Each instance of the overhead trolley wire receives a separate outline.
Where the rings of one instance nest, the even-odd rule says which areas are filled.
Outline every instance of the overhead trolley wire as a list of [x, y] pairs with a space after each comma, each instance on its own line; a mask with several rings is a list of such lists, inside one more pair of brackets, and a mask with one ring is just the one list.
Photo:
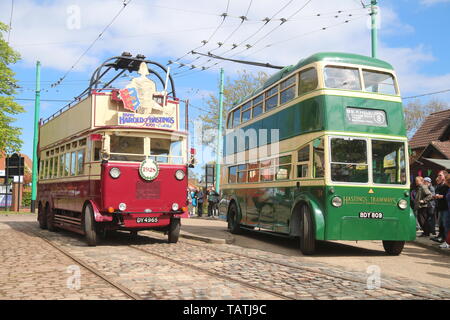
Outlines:
[[[367, 16], [367, 14], [363, 15], [365, 16], [356, 17], [358, 18], [346, 20], [337, 24], [326, 26], [319, 29], [314, 30], [286, 39], [269, 44], [262, 47], [258, 50], [243, 57], [247, 57], [255, 54], [263, 50], [281, 43], [293, 40], [304, 36], [322, 31], [323, 31], [345, 24], [355, 21]], [[201, 68], [203, 69], [194, 70], [190, 73], [186, 73], [180, 74], [175, 77], [180, 78], [182, 78], [208, 69], [213, 68], [218, 64], [222, 62], [223, 61], [220, 61], [210, 66], [204, 67]], [[225, 60], [230, 58], [227, 58], [223, 59], [223, 57], [219, 57], [224, 60]], [[211, 56], [211, 59], [215, 58]]]
[[89, 46], [80, 56], [75, 62], [60, 79], [53, 83], [51, 86], [53, 88], [59, 85], [67, 76], [87, 53], [102, 36], [109, 27], [110, 27], [123, 11], [132, 0], [124, 0], [123, 2], [123, 6], [108, 24], [100, 33]]
[[[291, 4], [294, 0], [289, 0], [285, 5], [269, 18], [267, 17], [261, 21], [265, 23], [253, 33], [245, 39], [238, 44], [233, 44], [232, 48], [224, 52], [220, 53], [220, 55], [223, 55], [234, 49], [250, 39], [260, 32], [273, 18]], [[203, 67], [212, 59], [210, 59], [206, 61], [206, 62], [199, 66], [191, 66], [191, 68], [190, 69], [183, 72], [179, 72], [174, 74], [175, 75], [185, 74], [185, 73], [190, 71], [193, 69], [200, 67], [203, 69], [199, 71], [203, 71], [210, 68], [212, 66], [208, 67]], [[203, 46], [201, 46], [192, 50], [188, 53], [185, 56], [190, 53], [202, 47]], [[212, 65], [214, 66], [220, 63], [216, 63]]]
[[426, 96], [438, 94], [448, 92], [450, 92], [450, 89], [446, 89], [444, 90], [438, 91], [427, 93], [422, 94], [413, 96], [404, 97], [402, 98], [403, 100], [416, 98]]
[[[230, 0], [227, 1], [226, 11], [220, 15], [222, 17], [222, 21], [220, 23], [207, 40], [202, 40], [201, 43], [203, 43], [199, 46], [189, 51], [182, 56], [180, 57], [175, 60], [176, 62], [182, 59], [186, 56], [190, 54], [192, 50], [196, 50], [206, 45], [212, 38], [217, 32], [223, 24], [228, 15]], [[170, 60], [169, 60], [167, 64], [168, 65], [172, 64], [174, 62]]]

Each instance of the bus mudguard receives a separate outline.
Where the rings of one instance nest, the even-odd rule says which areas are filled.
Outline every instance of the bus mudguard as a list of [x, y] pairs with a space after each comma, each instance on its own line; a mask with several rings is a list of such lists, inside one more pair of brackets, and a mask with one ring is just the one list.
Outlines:
[[96, 204], [92, 200], [88, 200], [88, 203], [92, 206], [94, 213], [94, 217], [96, 222], [109, 222], [113, 220], [113, 219], [112, 215], [107, 215], [101, 214]]
[[314, 196], [308, 193], [301, 193], [295, 198], [291, 212], [291, 217], [295, 214], [294, 210], [300, 203], [304, 203], [308, 205], [311, 213], [314, 220], [315, 230], [315, 235], [317, 240], [325, 240], [325, 224], [323, 212]]
[[228, 216], [229, 208], [232, 202], [236, 202], [235, 203], [237, 207], [239, 220], [240, 222], [242, 219], [242, 213], [240, 205], [240, 203], [235, 195], [231, 195], [228, 197], [228, 201], [227, 218], [227, 222], [228, 220]]
[[410, 208], [409, 221], [410, 225], [408, 229], [409, 230], [411, 230], [410, 234], [407, 236], [409, 237], [408, 241], [414, 241], [416, 238], [416, 217], [412, 208]]

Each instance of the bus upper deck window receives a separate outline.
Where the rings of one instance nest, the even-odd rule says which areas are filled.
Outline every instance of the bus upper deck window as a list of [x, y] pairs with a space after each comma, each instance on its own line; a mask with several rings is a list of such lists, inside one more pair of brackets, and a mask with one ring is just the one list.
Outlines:
[[232, 126], [235, 127], [239, 125], [240, 123], [241, 109], [239, 108], [234, 111], [233, 112], [233, 121]]
[[303, 94], [304, 93], [309, 92], [317, 88], [318, 82], [317, 73], [315, 68], [310, 68], [300, 72], [299, 79], [299, 94]]
[[363, 75], [364, 81], [365, 91], [378, 93], [396, 95], [397, 93], [394, 79], [392, 74], [388, 73], [372, 71], [367, 70], [363, 70]]
[[324, 68], [325, 87], [330, 88], [334, 88], [352, 90], [361, 90], [361, 85], [358, 68], [339, 67], [333, 66], [328, 66]]

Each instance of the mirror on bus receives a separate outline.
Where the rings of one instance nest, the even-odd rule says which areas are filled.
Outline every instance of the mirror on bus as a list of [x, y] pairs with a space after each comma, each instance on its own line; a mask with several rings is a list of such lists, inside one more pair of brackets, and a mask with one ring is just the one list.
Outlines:
[[190, 167], [188, 168], [194, 168], [196, 163], [195, 154], [195, 148], [191, 148], [190, 153], [190, 157], [188, 166]]

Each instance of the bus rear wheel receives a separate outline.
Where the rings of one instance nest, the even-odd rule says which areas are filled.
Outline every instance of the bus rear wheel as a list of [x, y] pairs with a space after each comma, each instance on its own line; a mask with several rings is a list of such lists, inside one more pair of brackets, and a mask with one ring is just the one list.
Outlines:
[[385, 250], [385, 252], [389, 255], [395, 256], [400, 255], [404, 247], [405, 241], [393, 241], [383, 240], [383, 246]]
[[168, 243], [176, 243], [178, 242], [181, 226], [180, 219], [171, 219], [168, 232]]
[[302, 205], [300, 208], [300, 248], [301, 252], [305, 255], [311, 255], [315, 253], [316, 245], [315, 235], [315, 231], [313, 222], [308, 205]]
[[83, 214], [84, 218], [84, 229], [86, 237], [87, 243], [90, 246], [96, 246], [97, 244], [97, 233], [95, 223], [94, 215], [92, 207], [89, 204], [85, 206]]
[[239, 223], [237, 206], [235, 202], [232, 202], [229, 209], [228, 214], [227, 221], [228, 219], [228, 230], [233, 234], [238, 234], [241, 232], [241, 228]]
[[49, 204], [46, 205], [46, 210], [45, 210], [47, 229], [52, 232], [56, 231], [56, 229], [54, 225], [54, 212], [52, 208], [51, 208]]
[[47, 229], [47, 220], [46, 216], [45, 211], [41, 203], [39, 203], [38, 208], [38, 219], [39, 227], [42, 229]]

